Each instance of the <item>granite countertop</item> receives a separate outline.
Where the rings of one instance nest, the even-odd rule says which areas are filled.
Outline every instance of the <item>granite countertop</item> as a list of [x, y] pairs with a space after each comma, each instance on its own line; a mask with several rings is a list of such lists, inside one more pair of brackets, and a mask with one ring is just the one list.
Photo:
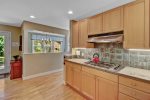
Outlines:
[[86, 59], [78, 59], [74, 58], [72, 59], [65, 59], [68, 61], [79, 64], [84, 65], [86, 67], [94, 68], [95, 69], [100, 70], [111, 73], [116, 74], [117, 71], [115, 70], [105, 68], [92, 65], [84, 63], [90, 61]]
[[128, 66], [121, 69], [117, 71], [111, 70], [104, 68], [98, 67], [84, 63], [90, 60], [84, 59], [66, 59], [66, 61], [68, 61], [79, 64], [84, 65], [88, 67], [94, 68], [100, 70], [109, 72], [114, 74], [123, 75], [138, 79], [150, 82], [150, 70], [141, 69], [137, 68], [129, 67]]
[[85, 62], [90, 61], [86, 59], [65, 59], [68, 61], [80, 64], [85, 65]]
[[148, 81], [150, 82], [150, 70], [141, 69], [137, 68], [130, 67], [126, 66], [128, 67], [124, 67], [122, 70], [118, 71], [118, 74], [130, 76], [136, 78]]

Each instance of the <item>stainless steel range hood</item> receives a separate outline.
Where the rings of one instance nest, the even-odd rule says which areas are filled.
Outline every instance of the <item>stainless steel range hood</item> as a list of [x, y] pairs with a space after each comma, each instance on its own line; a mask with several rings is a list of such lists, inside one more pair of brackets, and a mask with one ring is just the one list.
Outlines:
[[122, 43], [123, 41], [123, 34], [102, 34], [104, 35], [93, 36], [89, 36], [88, 38], [88, 42], [91, 43]]

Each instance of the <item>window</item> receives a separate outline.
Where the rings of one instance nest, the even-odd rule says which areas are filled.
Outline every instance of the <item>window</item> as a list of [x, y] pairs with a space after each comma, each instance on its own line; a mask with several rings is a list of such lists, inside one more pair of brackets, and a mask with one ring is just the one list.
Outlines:
[[45, 41], [46, 45], [45, 43], [44, 49], [45, 47], [45, 52], [51, 52], [52, 51], [51, 44], [52, 46], [52, 42], [50, 41]]
[[31, 37], [32, 43], [32, 53], [42, 53], [57, 52], [63, 52], [64, 50], [64, 45], [65, 39], [64, 35], [63, 37], [61, 36], [49, 35], [45, 35], [41, 34], [43, 35], [39, 34], [41, 35], [37, 34], [32, 34], [32, 39]]
[[51, 52], [51, 41], [41, 40], [32, 40], [32, 52], [35, 53], [41, 53], [45, 52], [46, 53]]
[[32, 40], [32, 49], [33, 53], [41, 53], [42, 51], [42, 44], [40, 40]]
[[62, 50], [62, 42], [58, 41], [54, 41], [54, 52], [61, 52]]

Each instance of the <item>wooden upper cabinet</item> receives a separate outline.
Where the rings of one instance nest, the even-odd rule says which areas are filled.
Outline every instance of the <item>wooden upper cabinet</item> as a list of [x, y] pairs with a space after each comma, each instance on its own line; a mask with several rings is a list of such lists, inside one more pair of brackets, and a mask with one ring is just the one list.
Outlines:
[[88, 24], [87, 20], [83, 20], [79, 21], [79, 47], [85, 47], [87, 42], [88, 36], [88, 28], [87, 24]]
[[87, 42], [88, 38], [88, 20], [87, 19], [79, 21], [79, 47], [88, 47], [86, 48], [90, 47], [88, 48], [93, 47], [94, 47], [92, 43], [89, 43]]
[[103, 13], [103, 33], [106, 33], [119, 31], [123, 31], [123, 7], [119, 7], [114, 9]]
[[124, 7], [124, 48], [149, 48], [149, 0], [138, 0], [134, 2], [129, 4]]
[[108, 13], [103, 13], [103, 33], [106, 33], [111, 31], [110, 28], [110, 16], [108, 15], [111, 15], [107, 12]]
[[72, 21], [72, 25], [71, 23], [72, 27], [71, 25], [72, 29], [71, 28], [72, 31], [72, 47], [75, 48], [79, 46], [79, 22], [76, 21]]
[[103, 27], [102, 22], [102, 14], [101, 14], [94, 16], [88, 19], [88, 35], [93, 35], [102, 33], [102, 25]]
[[71, 21], [71, 27], [72, 41], [72, 48], [77, 48], [82, 47], [83, 48], [84, 47], [89, 48], [93, 48], [94, 46], [94, 44], [93, 43], [89, 43], [87, 42], [88, 38], [88, 21], [86, 20], [82, 20], [80, 21]]

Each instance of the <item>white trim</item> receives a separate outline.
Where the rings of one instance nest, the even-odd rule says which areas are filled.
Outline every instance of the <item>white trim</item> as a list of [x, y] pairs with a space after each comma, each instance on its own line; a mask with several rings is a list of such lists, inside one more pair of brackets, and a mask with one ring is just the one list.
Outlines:
[[36, 74], [28, 76], [23, 77], [23, 80], [26, 80], [37, 77], [42, 76], [48, 75], [54, 73], [58, 72], [63, 71], [63, 67], [62, 69], [59, 69], [46, 72]]

